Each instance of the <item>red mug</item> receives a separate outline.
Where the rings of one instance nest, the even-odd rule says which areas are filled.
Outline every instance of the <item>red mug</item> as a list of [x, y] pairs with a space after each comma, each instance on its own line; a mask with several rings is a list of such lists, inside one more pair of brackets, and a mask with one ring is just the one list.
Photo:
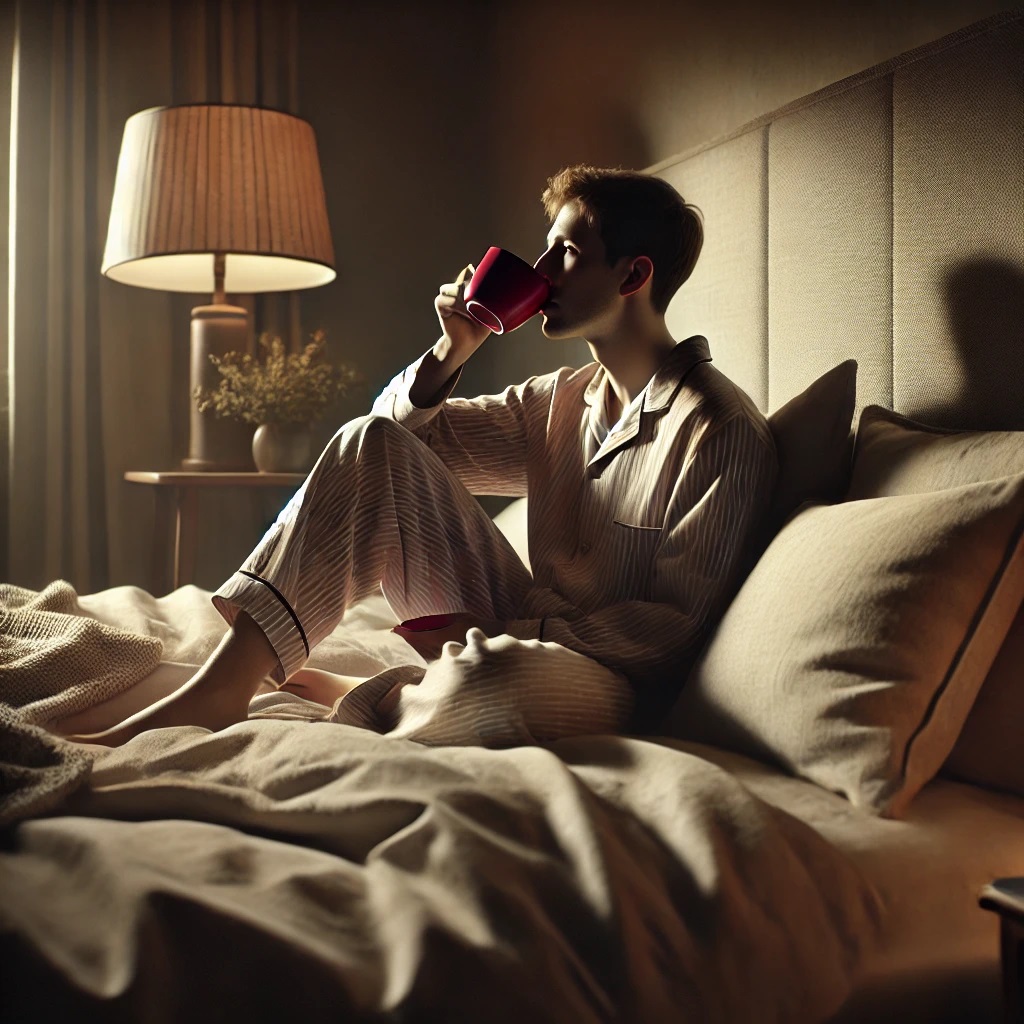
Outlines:
[[476, 320], [497, 334], [502, 334], [516, 329], [541, 310], [550, 293], [550, 283], [547, 278], [524, 260], [507, 250], [491, 246], [481, 260], [464, 292], [464, 299], [467, 310]]

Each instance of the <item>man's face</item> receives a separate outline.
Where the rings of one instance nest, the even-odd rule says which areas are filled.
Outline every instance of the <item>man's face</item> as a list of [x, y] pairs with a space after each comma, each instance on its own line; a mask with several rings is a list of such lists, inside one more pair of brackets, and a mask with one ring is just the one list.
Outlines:
[[609, 328], [621, 301], [619, 288], [626, 275], [628, 260], [624, 259], [610, 267], [607, 262], [605, 246], [597, 229], [588, 224], [575, 202], [569, 202], [560, 210], [548, 234], [547, 248], [533, 266], [551, 281], [551, 296], [543, 311], [543, 334], [552, 339], [580, 337], [596, 338]]

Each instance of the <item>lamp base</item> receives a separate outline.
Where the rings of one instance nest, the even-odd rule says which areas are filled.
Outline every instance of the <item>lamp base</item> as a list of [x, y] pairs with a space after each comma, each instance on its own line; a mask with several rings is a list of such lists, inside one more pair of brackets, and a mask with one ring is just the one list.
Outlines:
[[237, 421], [217, 418], [211, 410], [201, 413], [193, 396], [197, 387], [206, 391], [216, 389], [221, 377], [209, 358], [210, 354], [220, 357], [231, 351], [244, 352], [249, 350], [248, 312], [242, 307], [220, 304], [193, 307], [191, 312], [190, 387], [190, 423], [188, 456], [182, 462], [182, 469], [189, 471], [253, 471], [254, 465], [251, 448], [253, 429], [250, 425]]

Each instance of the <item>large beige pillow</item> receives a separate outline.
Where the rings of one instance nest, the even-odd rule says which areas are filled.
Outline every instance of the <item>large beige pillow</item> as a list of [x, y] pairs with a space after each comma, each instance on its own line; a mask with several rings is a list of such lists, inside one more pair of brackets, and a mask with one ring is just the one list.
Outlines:
[[941, 492], [847, 502], [804, 509], [782, 529], [741, 588], [683, 689], [671, 716], [671, 734], [772, 760], [874, 812], [898, 817], [945, 760], [1024, 594], [1024, 475]]
[[[854, 461], [849, 497], [856, 498], [935, 491], [1024, 471], [1024, 433], [1004, 431], [950, 431], [921, 424], [881, 407], [871, 406], [864, 409], [857, 431]], [[1024, 796], [1024, 758], [1020, 733], [1024, 720], [1024, 606], [1017, 614], [942, 772], [952, 777]]]

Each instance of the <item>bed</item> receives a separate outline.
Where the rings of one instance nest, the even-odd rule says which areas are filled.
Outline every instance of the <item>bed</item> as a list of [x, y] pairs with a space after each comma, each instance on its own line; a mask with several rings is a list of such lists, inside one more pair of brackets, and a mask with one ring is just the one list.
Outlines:
[[[999, 1020], [998, 920], [977, 906], [984, 884], [1024, 872], [1024, 763], [1016, 730], [1024, 712], [1024, 377], [1020, 357], [1024, 303], [1024, 14], [999, 15], [814, 94], [704, 147], [653, 167], [705, 211], [706, 253], [669, 315], [676, 335], [708, 334], [719, 365], [768, 412], [780, 455], [780, 481], [765, 549], [719, 624], [658, 736], [581, 737], [507, 749], [432, 747], [323, 720], [322, 709], [286, 693], [257, 695], [247, 721], [218, 733], [187, 727], [149, 731], [114, 751], [63, 742], [57, 732], [99, 728], [180, 682], [214, 647], [225, 627], [204, 591], [189, 585], [159, 598], [131, 586], [80, 596], [59, 580], [38, 594], [0, 586], [0, 1015], [5, 1020], [710, 1021], [809, 1022]], [[365, 677], [413, 658], [379, 596], [353, 607], [310, 664]], [[524, 503], [516, 502], [496, 518], [527, 561]]]

